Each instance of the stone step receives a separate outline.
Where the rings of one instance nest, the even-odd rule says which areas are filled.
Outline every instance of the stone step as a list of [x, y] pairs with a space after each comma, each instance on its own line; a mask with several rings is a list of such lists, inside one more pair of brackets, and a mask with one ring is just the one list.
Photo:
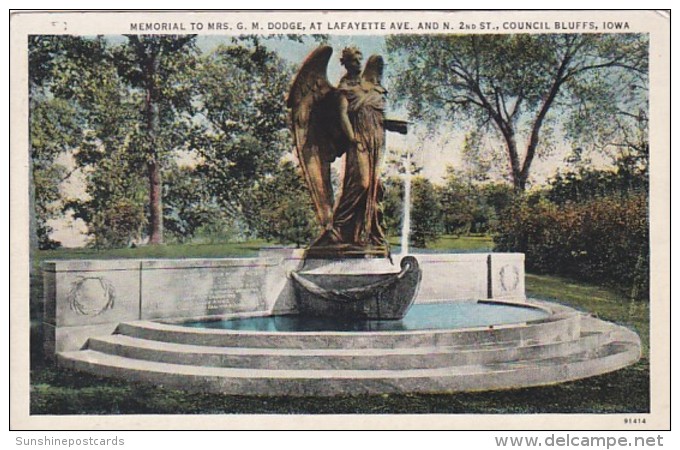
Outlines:
[[562, 314], [557, 314], [549, 318], [530, 322], [492, 327], [447, 330], [388, 331], [366, 332], [273, 332], [192, 328], [179, 325], [147, 321], [121, 323], [116, 331], [120, 334], [150, 340], [202, 346], [223, 347], [324, 349], [331, 348], [403, 348], [478, 345], [493, 345], [504, 343], [511, 345], [526, 345], [573, 340], [580, 336], [580, 313], [573, 311]]
[[88, 345], [89, 350], [135, 359], [176, 364], [219, 367], [266, 369], [357, 369], [361, 370], [378, 369], [389, 369], [393, 370], [485, 364], [519, 359], [528, 360], [571, 354], [599, 347], [611, 341], [610, 332], [583, 333], [578, 339], [541, 344], [520, 345], [516, 342], [478, 346], [436, 346], [384, 348], [314, 349], [278, 348], [216, 347], [148, 340], [120, 334], [90, 339]]
[[64, 367], [101, 376], [118, 378], [133, 382], [143, 382], [165, 387], [204, 392], [215, 392], [238, 395], [250, 395], [325, 396], [345, 394], [377, 394], [402, 392], [421, 393], [435, 393], [515, 388], [562, 382], [596, 375], [619, 369], [635, 362], [640, 356], [639, 341], [623, 332], [623, 337], [628, 340], [611, 342], [591, 350], [568, 355], [542, 359], [434, 368], [399, 370], [344, 370], [340, 369], [310, 370], [233, 368], [184, 365], [135, 359], [88, 350], [62, 353], [58, 355], [58, 362]]

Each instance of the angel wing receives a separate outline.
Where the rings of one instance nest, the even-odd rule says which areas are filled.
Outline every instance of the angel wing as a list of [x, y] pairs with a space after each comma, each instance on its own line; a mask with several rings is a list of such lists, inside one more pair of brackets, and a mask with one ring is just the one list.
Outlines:
[[362, 75], [363, 80], [376, 85], [380, 85], [382, 81], [384, 66], [384, 61], [381, 55], [377, 55], [370, 56], [365, 65]]
[[330, 164], [337, 157], [343, 154], [348, 144], [347, 139], [343, 137], [340, 127], [339, 104], [339, 91], [329, 83], [326, 73], [328, 63], [333, 51], [330, 46], [320, 46], [311, 53], [303, 63], [293, 81], [286, 104], [291, 110], [291, 120], [294, 142], [300, 164], [312, 197], [320, 224], [325, 228], [332, 225], [333, 194], [330, 173]]
[[[381, 85], [384, 69], [384, 59], [379, 55], [372, 55], [366, 62], [362, 75], [363, 82], [374, 86], [379, 86], [382, 92], [386, 92], [384, 88]], [[408, 126], [409, 122], [397, 119], [383, 118], [383, 125], [387, 131], [397, 132], [404, 135], [408, 133]]]

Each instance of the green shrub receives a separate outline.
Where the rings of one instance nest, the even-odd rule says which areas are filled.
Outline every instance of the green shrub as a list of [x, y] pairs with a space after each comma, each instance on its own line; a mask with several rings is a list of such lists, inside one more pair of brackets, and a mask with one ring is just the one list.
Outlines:
[[537, 273], [559, 274], [584, 280], [622, 287], [632, 298], [648, 298], [649, 282], [649, 232], [647, 198], [644, 194], [627, 195], [612, 195], [591, 199], [580, 203], [568, 202], [558, 205], [544, 198], [532, 199], [524, 198], [516, 200], [499, 222], [495, 242], [497, 251], [517, 251], [525, 253], [527, 270]]

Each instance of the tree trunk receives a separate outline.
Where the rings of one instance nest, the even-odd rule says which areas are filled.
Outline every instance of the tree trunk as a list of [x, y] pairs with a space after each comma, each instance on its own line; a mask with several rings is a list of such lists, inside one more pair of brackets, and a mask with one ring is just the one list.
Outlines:
[[147, 113], [147, 121], [150, 148], [148, 149], [149, 153], [148, 172], [149, 182], [150, 230], [150, 237], [149, 244], [163, 244], [163, 219], [162, 196], [162, 183], [160, 170], [160, 166], [156, 149], [157, 142], [158, 120], [158, 106], [153, 104], [151, 91], [148, 96]]
[[564, 72], [570, 58], [565, 57], [559, 69], [555, 79], [540, 109], [532, 126], [532, 129], [522, 169], [519, 175], [519, 183], [521, 187], [521, 191], [525, 190], [530, 171], [531, 165], [534, 159], [539, 142], [539, 135], [546, 116], [554, 101], [564, 80]]
[[506, 146], [510, 162], [510, 166], [513, 186], [516, 192], [524, 192], [526, 185], [526, 177], [524, 177], [521, 169], [521, 165], [518, 154], [514, 131], [508, 125], [501, 128], [503, 136], [506, 142]]
[[524, 192], [526, 189], [526, 185], [527, 181], [526, 177], [520, 175], [516, 181], [515, 182], [514, 187], [515, 185], [515, 190], [519, 192]]
[[148, 165], [150, 220], [149, 226], [150, 232], [149, 244], [154, 245], [163, 244], [163, 218], [161, 169], [157, 149], [158, 144], [157, 140], [159, 124], [159, 108], [156, 97], [155, 75], [158, 69], [158, 58], [154, 54], [147, 62], [146, 72], [147, 78], [146, 113], [148, 140]]
[[163, 244], [163, 220], [162, 197], [162, 184], [159, 164], [155, 159], [148, 164], [149, 188], [150, 210], [150, 237], [149, 244]]

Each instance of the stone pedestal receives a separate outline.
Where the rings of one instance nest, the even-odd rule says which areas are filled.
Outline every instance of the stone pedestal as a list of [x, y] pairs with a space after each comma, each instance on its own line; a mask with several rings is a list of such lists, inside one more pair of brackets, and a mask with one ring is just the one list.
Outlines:
[[313, 246], [306, 250], [305, 258], [319, 260], [323, 259], [330, 260], [356, 259], [371, 258], [387, 258], [390, 254], [389, 249], [387, 245], [375, 246], [358, 246], [350, 244], [337, 244], [333, 245]]

